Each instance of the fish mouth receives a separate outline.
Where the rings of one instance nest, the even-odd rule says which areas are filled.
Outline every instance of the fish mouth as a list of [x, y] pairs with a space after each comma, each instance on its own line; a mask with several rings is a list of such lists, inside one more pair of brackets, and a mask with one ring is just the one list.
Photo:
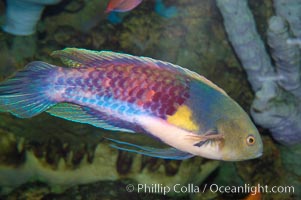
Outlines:
[[255, 155], [255, 158], [261, 157], [263, 154], [262, 150], [260, 153], [259, 151], [259, 153]]

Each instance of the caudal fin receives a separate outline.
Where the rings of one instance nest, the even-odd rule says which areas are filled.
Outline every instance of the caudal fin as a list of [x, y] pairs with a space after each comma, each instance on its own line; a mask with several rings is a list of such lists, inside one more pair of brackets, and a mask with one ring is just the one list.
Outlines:
[[56, 103], [50, 100], [47, 94], [47, 90], [49, 87], [49, 83], [46, 81], [49, 77], [51, 73], [56, 66], [51, 65], [40, 61], [36, 61], [28, 64], [24, 70], [18, 72], [11, 78], [1, 83], [0, 84], [0, 112], [9, 112], [18, 117], [23, 118], [27, 118], [32, 117], [46, 110], [50, 107]]

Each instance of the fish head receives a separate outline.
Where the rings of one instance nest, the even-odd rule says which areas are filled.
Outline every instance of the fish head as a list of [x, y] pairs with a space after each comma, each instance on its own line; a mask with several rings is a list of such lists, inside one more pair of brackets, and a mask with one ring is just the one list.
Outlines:
[[219, 151], [221, 160], [230, 161], [238, 161], [252, 159], [256, 158], [261, 156], [263, 151], [263, 145], [260, 134], [257, 129], [248, 116], [244, 116], [244, 117], [233, 119], [222, 120], [217, 123], [217, 132], [223, 136], [223, 140], [219, 146]]

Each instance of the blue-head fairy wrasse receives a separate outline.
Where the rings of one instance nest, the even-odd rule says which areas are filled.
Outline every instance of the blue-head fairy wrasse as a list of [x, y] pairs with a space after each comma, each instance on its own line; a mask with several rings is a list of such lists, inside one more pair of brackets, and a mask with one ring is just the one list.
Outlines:
[[116, 148], [156, 157], [168, 159], [185, 159], [196, 155], [213, 159], [234, 161], [250, 159], [258, 157], [262, 154], [262, 140], [256, 128], [248, 116], [238, 104], [234, 101], [220, 88], [202, 76], [189, 70], [173, 64], [145, 57], [139, 57], [126, 54], [103, 51], [93, 51], [81, 49], [69, 48], [53, 52], [54, 56], [61, 58], [62, 62], [69, 67], [61, 67], [38, 61], [29, 63], [24, 70], [18, 72], [12, 77], [0, 84], [0, 111], [9, 112], [18, 117], [25, 118], [32, 117], [44, 111], [52, 115], [76, 122], [85, 123], [108, 130], [128, 132], [135, 134], [146, 134], [170, 146], [170, 148], [161, 149], [148, 146], [143, 146], [110, 138]]

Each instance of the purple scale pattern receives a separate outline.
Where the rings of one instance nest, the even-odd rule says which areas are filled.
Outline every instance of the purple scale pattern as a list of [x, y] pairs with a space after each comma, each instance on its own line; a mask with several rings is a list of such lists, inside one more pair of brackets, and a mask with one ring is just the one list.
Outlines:
[[[86, 107], [89, 103], [101, 106], [107, 106], [118, 112], [145, 112], [164, 119], [169, 115], [174, 114], [178, 107], [184, 103], [189, 96], [189, 83], [190, 79], [185, 75], [168, 70], [156, 67], [142, 67], [131, 63], [122, 65], [111, 65], [82, 68], [59, 68], [56, 79], [55, 85], [64, 85], [64, 90], [60, 87], [54, 87], [61, 95], [62, 100], [79, 104], [83, 103]], [[82, 102], [78, 102], [79, 98]]]

